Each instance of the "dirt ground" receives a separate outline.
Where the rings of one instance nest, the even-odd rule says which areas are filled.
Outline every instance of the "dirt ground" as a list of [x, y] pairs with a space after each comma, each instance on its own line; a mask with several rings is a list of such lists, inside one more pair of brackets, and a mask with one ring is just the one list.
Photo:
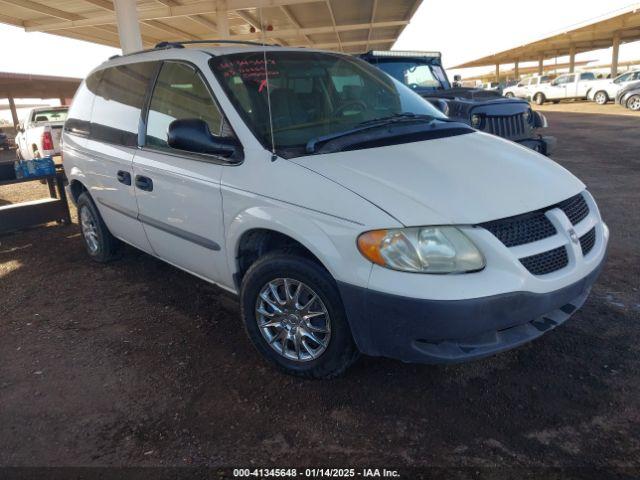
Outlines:
[[580, 113], [603, 115], [621, 115], [634, 117], [640, 121], [640, 112], [635, 112], [614, 103], [615, 102], [610, 102], [604, 105], [599, 105], [593, 102], [577, 101], [564, 101], [557, 104], [548, 102], [541, 106], [536, 106], [536, 109], [544, 112], [549, 111]]
[[[452, 366], [409, 365], [388, 359], [362, 358], [344, 377], [331, 381], [306, 381], [283, 376], [265, 364], [251, 346], [240, 325], [238, 301], [213, 286], [127, 247], [121, 260], [103, 267], [88, 260], [76, 225], [47, 227], [0, 237], [0, 465], [165, 466], [328, 466], [333, 465], [514, 467], [591, 467], [640, 469], [640, 207], [640, 119], [626, 116], [548, 112], [551, 133], [558, 137], [556, 160], [581, 178], [595, 196], [612, 231], [608, 262], [585, 307], [563, 326], [522, 348], [474, 363]], [[34, 193], [3, 188], [0, 198], [13, 201]]]

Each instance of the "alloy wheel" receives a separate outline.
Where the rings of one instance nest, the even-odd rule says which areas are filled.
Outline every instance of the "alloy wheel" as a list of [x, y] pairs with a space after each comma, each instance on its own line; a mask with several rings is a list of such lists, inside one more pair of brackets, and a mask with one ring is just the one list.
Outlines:
[[260, 332], [271, 348], [286, 359], [301, 362], [305, 362], [317, 359], [328, 347], [331, 335], [331, 320], [327, 309], [320, 297], [311, 287], [300, 281], [289, 278], [276, 278], [263, 286], [259, 293], [255, 306], [256, 319]]
[[630, 110], [635, 111], [640, 111], [640, 95], [635, 95], [637, 96], [634, 96], [629, 100], [627, 105]]
[[606, 103], [607, 101], [607, 97], [605, 93], [603, 92], [598, 92], [595, 96], [596, 103], [600, 105], [602, 105]]
[[89, 208], [85, 207], [81, 208], [80, 212], [81, 228], [87, 247], [92, 254], [96, 253], [99, 248], [98, 231], [95, 218]]

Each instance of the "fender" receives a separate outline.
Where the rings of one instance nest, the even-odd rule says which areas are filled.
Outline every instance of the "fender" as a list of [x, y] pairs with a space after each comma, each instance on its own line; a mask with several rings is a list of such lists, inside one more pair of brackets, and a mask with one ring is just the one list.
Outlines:
[[[265, 205], [248, 208], [236, 215], [227, 226], [225, 239], [228, 265], [232, 278], [238, 271], [237, 257], [241, 238], [248, 231], [259, 229], [270, 230], [286, 235], [300, 243], [319, 259], [335, 280], [363, 286], [367, 285], [372, 264], [359, 255], [341, 255], [340, 251], [349, 252], [349, 247], [357, 251], [356, 242], [357, 235], [365, 228], [360, 225], [322, 215], [312, 215], [277, 206]], [[334, 241], [329, 236], [323, 226], [330, 228]], [[340, 245], [334, 243], [337, 238]]]

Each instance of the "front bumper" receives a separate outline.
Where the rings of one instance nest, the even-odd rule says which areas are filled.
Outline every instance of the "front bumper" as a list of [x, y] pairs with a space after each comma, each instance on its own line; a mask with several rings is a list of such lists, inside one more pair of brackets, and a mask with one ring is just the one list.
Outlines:
[[342, 283], [339, 286], [353, 335], [360, 350], [367, 355], [391, 357], [407, 362], [424, 363], [456, 363], [478, 359], [517, 347], [534, 339], [563, 323], [583, 305], [602, 268], [604, 258], [597, 267], [579, 281], [558, 290], [546, 293], [536, 293], [521, 291], [465, 300], [433, 300], [409, 298], [375, 291]]
[[555, 148], [557, 141], [555, 137], [549, 136], [538, 136], [537, 138], [525, 139], [516, 142], [535, 151], [547, 156], [551, 156]]

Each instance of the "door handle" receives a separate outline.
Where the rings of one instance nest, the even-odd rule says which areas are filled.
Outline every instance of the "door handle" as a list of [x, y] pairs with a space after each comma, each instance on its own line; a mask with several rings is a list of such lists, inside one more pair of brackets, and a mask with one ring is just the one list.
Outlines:
[[121, 170], [117, 172], [117, 179], [119, 182], [130, 186], [131, 184], [131, 174], [128, 172]]
[[145, 176], [137, 175], [136, 174], [135, 181], [135, 185], [138, 189], [146, 191], [152, 191], [153, 189], [153, 182], [151, 178]]

